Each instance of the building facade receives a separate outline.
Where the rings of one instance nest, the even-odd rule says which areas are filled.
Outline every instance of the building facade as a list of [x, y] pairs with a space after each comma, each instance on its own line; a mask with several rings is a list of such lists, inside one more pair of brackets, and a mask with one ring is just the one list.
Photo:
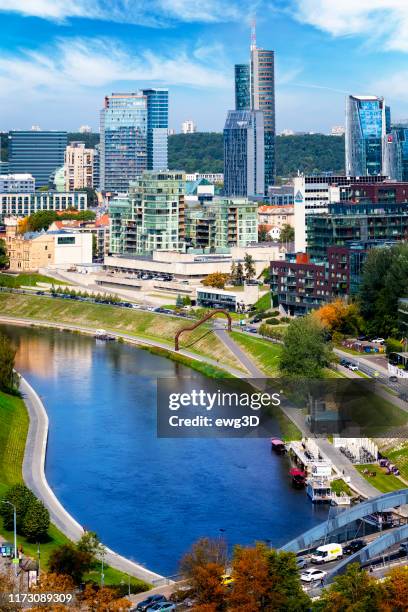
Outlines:
[[370, 96], [359, 96], [349, 95], [346, 100], [346, 118], [345, 153], [346, 175], [351, 176], [377, 176], [383, 174], [383, 144], [384, 138], [389, 129], [389, 112], [382, 97]]
[[85, 143], [79, 142], [72, 142], [66, 147], [64, 164], [65, 172], [65, 191], [73, 191], [76, 189], [93, 188], [93, 171], [94, 149], [86, 148]]
[[398, 181], [408, 181], [408, 125], [401, 124], [392, 126], [391, 133], [385, 135], [383, 146], [383, 158], [384, 172], [391, 180]]
[[105, 102], [100, 117], [100, 187], [101, 191], [126, 192], [130, 182], [136, 179], [147, 167], [148, 98], [141, 92], [135, 93], [115, 93], [105, 97]]
[[169, 98], [167, 89], [144, 89], [142, 93], [146, 96], [147, 102], [147, 170], [167, 170], [168, 166], [168, 118]]
[[250, 68], [249, 64], [236, 64], [235, 67], [235, 110], [250, 110], [251, 106], [250, 97]]
[[0, 193], [33, 193], [35, 190], [35, 181], [34, 177], [30, 174], [0, 174]]
[[52, 191], [39, 192], [31, 193], [32, 194], [23, 193], [19, 194], [13, 193], [4, 193], [0, 194], [0, 220], [4, 220], [4, 218], [13, 216], [24, 217], [41, 210], [64, 211], [72, 208], [82, 211], [87, 209], [87, 194], [83, 192], [73, 192], [67, 193]]
[[50, 177], [58, 167], [62, 166], [64, 162], [64, 156], [67, 143], [67, 133], [62, 131], [30, 131], [11, 131], [9, 134], [9, 171], [13, 174], [23, 174], [30, 173], [35, 179], [37, 188], [48, 185]]
[[264, 115], [261, 111], [229, 111], [224, 129], [224, 195], [229, 196], [262, 196], [264, 192], [264, 156], [265, 152], [264, 141]]
[[192, 120], [186, 120], [182, 122], [181, 127], [181, 133], [186, 134], [196, 133], [197, 131], [197, 127], [194, 121]]

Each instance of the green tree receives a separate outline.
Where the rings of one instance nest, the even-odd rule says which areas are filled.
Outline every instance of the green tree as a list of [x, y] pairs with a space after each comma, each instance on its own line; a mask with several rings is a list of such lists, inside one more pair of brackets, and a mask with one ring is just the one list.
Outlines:
[[91, 567], [92, 563], [92, 557], [89, 552], [81, 551], [77, 547], [70, 543], [66, 543], [56, 548], [51, 552], [48, 565], [50, 572], [71, 576], [76, 584], [80, 584], [83, 576]]
[[92, 233], [92, 258], [95, 259], [97, 258], [98, 252], [98, 248], [97, 237], [95, 233]]
[[103, 549], [103, 546], [96, 532], [92, 531], [86, 531], [77, 543], [76, 546], [79, 551], [87, 553], [91, 556], [91, 560], [95, 561], [101, 553]]
[[[274, 550], [268, 550], [267, 554], [269, 569], [269, 591], [270, 611], [274, 610], [284, 612], [305, 612], [310, 610], [310, 600], [307, 594], [303, 590], [300, 582], [298, 569], [296, 563], [296, 557], [293, 553]], [[278, 601], [281, 605], [276, 605]]]
[[0, 239], [0, 269], [3, 269], [8, 267], [9, 263], [9, 258], [7, 254], [7, 250], [5, 241], [4, 239]]
[[244, 280], [245, 276], [244, 275], [244, 271], [243, 266], [241, 262], [240, 261], [237, 265], [236, 272], [236, 285], [241, 286], [244, 284]]
[[314, 612], [325, 612], [330, 610], [342, 612], [373, 612], [380, 611], [380, 604], [382, 596], [382, 588], [373, 577], [372, 577], [356, 563], [348, 566], [344, 574], [335, 577], [332, 584], [329, 588], [324, 590], [320, 599], [315, 602], [313, 608]]
[[[8, 489], [3, 499], [13, 504], [16, 508], [16, 516], [17, 530], [20, 534], [23, 528], [24, 520], [30, 506], [35, 503], [36, 499], [35, 495], [23, 484], [17, 484]], [[2, 516], [5, 529], [9, 530], [13, 530], [13, 509], [11, 505], [2, 503], [0, 506], [0, 515]]]
[[333, 356], [331, 346], [326, 339], [326, 333], [324, 328], [319, 321], [309, 315], [292, 320], [284, 336], [284, 342], [280, 360], [280, 370], [284, 375], [295, 378], [320, 378], [323, 373], [323, 369], [329, 365]]
[[233, 261], [231, 265], [230, 278], [230, 280], [233, 285], [236, 285], [237, 283], [237, 267], [235, 262]]
[[265, 242], [270, 241], [270, 236], [268, 232], [267, 227], [264, 225], [259, 225], [258, 228], [258, 241], [261, 242]]
[[280, 235], [280, 241], [283, 242], [293, 242], [295, 237], [295, 231], [293, 227], [288, 224], [285, 224], [282, 228]]
[[14, 392], [18, 389], [19, 381], [18, 376], [14, 370], [16, 350], [11, 343], [11, 341], [5, 335], [0, 335], [0, 389], [10, 392]]
[[177, 296], [176, 303], [176, 307], [180, 308], [184, 305], [183, 298], [179, 293]]
[[36, 499], [29, 504], [27, 511], [25, 514], [22, 526], [22, 533], [28, 540], [33, 542], [42, 541], [46, 538], [48, 529], [50, 524], [50, 517], [48, 511], [40, 500]]
[[256, 271], [253, 258], [250, 254], [246, 253], [244, 257], [244, 261], [245, 277], [247, 281], [248, 281], [252, 280], [255, 276], [256, 275]]
[[75, 189], [75, 191], [80, 192], [85, 192], [87, 195], [87, 203], [89, 207], [95, 207], [97, 204], [97, 198], [95, 189], [88, 187], [83, 187], [85, 188]]

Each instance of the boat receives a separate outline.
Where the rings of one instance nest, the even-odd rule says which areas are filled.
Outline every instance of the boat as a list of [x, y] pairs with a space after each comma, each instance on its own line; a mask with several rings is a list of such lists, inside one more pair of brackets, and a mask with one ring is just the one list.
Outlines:
[[103, 341], [114, 341], [115, 339], [115, 337], [111, 335], [110, 335], [103, 329], [97, 329], [94, 335], [95, 339]]
[[276, 453], [281, 455], [285, 453], [286, 452], [286, 448], [285, 444], [281, 439], [277, 438], [272, 438], [271, 441], [271, 449]]
[[298, 468], [292, 468], [289, 472], [290, 475], [292, 479], [292, 486], [295, 488], [302, 488], [305, 486], [306, 482], [306, 477], [307, 477], [306, 473], [302, 470]]

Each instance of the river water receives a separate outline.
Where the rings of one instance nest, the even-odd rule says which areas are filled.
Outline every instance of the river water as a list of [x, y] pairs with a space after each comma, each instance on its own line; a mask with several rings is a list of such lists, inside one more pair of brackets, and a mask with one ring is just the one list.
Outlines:
[[112, 343], [104, 344], [91, 338], [72, 333], [1, 325], [0, 330], [8, 335], [18, 348], [17, 367], [38, 392], [48, 412], [50, 424], [46, 468], [48, 482], [63, 504], [82, 526], [97, 532], [104, 543], [118, 552], [164, 575], [177, 573], [179, 559], [192, 543], [201, 536], [218, 537], [223, 534], [231, 548], [235, 543], [248, 544], [258, 540], [270, 541], [273, 546], [278, 546], [327, 518], [327, 509], [314, 507], [303, 492], [292, 489], [288, 474], [289, 466], [287, 458], [271, 454], [269, 439], [158, 439], [156, 435], [156, 377], [194, 376], [200, 379], [201, 375], [169, 360], [124, 344]]

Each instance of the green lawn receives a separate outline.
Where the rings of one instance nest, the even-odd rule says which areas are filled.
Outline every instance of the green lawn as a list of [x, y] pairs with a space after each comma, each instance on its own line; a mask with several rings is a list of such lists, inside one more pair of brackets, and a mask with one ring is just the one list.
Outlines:
[[[370, 465], [359, 465], [355, 466], [357, 469], [366, 480], [381, 492], [384, 493], [391, 492], [402, 488], [406, 488], [406, 485], [397, 477], [393, 475], [387, 475], [383, 469], [377, 464]], [[376, 477], [369, 477], [362, 472], [366, 469], [376, 472]]]
[[331, 482], [331, 487], [332, 491], [339, 495], [339, 494], [344, 493], [349, 496], [353, 496], [353, 492], [348, 485], [343, 479], [336, 479]]
[[402, 439], [395, 450], [388, 450], [384, 451], [385, 456], [391, 461], [399, 468], [401, 475], [404, 479], [408, 481], [408, 442], [404, 443], [402, 443]]
[[279, 376], [279, 360], [281, 353], [281, 345], [272, 343], [272, 342], [255, 337], [252, 337], [240, 332], [232, 331], [231, 335], [233, 339], [243, 350], [258, 366], [267, 376]]
[[[20, 398], [6, 394], [0, 391], [0, 499], [10, 486], [23, 482], [22, 475], [22, 465], [29, 420], [25, 405]], [[40, 546], [41, 564], [43, 570], [47, 568], [50, 554], [54, 548], [68, 542], [68, 538], [53, 525], [48, 530], [49, 540]], [[105, 570], [105, 584], [119, 584], [122, 580], [127, 584], [127, 575], [108, 566]], [[22, 545], [25, 554], [37, 559], [37, 544], [28, 542], [23, 536], [18, 535], [17, 539], [18, 545]], [[132, 577], [131, 584], [135, 592], [147, 589], [147, 584]], [[6, 540], [13, 542], [13, 532], [5, 530], [0, 516], [0, 533]], [[85, 577], [97, 580], [94, 574], [100, 574], [98, 566], [96, 570]]]
[[35, 287], [39, 283], [48, 283], [56, 285], [68, 285], [68, 282], [62, 281], [43, 275], [34, 273], [30, 274], [24, 273], [16, 275], [1, 273], [0, 276], [0, 286], [5, 287], [16, 288], [24, 286], [29, 287]]
[[[182, 327], [189, 326], [191, 322], [175, 317], [159, 315], [152, 312], [140, 311], [133, 309], [123, 309], [108, 305], [87, 303], [43, 296], [0, 293], [0, 310], [1, 314], [76, 325], [82, 325], [121, 333], [125, 333], [137, 336], [143, 339], [158, 340], [173, 348], [175, 333]], [[180, 346], [200, 355], [205, 355], [219, 362], [221, 369], [224, 365], [230, 366], [245, 373], [242, 365], [232, 352], [215, 336], [210, 325], [204, 325], [192, 332], [186, 332], [181, 338]]]
[[257, 311], [265, 311], [271, 309], [272, 304], [271, 303], [271, 293], [272, 292], [268, 291], [264, 295], [260, 297], [254, 305]]

